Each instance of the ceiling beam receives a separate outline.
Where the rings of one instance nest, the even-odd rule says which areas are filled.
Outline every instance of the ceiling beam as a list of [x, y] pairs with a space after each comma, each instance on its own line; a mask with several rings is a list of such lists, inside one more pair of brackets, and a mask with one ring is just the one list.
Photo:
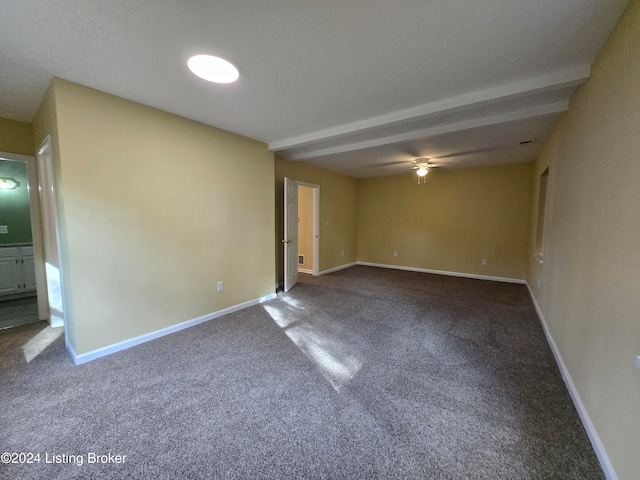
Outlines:
[[364, 149], [422, 139], [439, 135], [495, 125], [532, 118], [557, 114], [567, 111], [569, 105], [568, 100], [509, 112], [440, 125], [361, 142], [357, 142], [296, 154], [288, 155], [287, 160], [298, 161], [349, 152]]
[[316, 144], [349, 136], [357, 135], [444, 115], [499, 104], [507, 101], [576, 86], [582, 84], [590, 77], [590, 65], [585, 64], [552, 73], [492, 88], [447, 98], [419, 106], [375, 117], [314, 132], [307, 134], [269, 143], [269, 149], [275, 152], [284, 151]]

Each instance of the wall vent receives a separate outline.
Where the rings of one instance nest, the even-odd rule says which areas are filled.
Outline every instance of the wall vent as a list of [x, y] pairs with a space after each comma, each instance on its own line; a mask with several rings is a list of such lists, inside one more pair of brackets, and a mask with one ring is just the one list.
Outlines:
[[304, 265], [305, 263], [305, 259], [304, 255], [298, 255], [298, 264], [300, 265]]

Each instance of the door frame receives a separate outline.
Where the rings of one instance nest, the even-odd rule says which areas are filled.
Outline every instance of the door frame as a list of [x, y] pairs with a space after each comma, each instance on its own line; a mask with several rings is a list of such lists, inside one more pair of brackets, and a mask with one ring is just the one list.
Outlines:
[[[40, 145], [37, 151], [37, 172], [39, 191], [38, 201], [40, 206], [42, 223], [42, 257], [45, 270], [45, 283], [47, 307], [49, 322], [52, 327], [67, 326], [63, 276], [62, 259], [60, 248], [60, 237], [56, 197], [56, 191], [54, 170], [53, 149], [50, 135], [47, 135]], [[65, 337], [68, 331], [65, 327]]]
[[32, 156], [0, 151], [0, 160], [19, 162], [25, 163], [27, 168], [27, 185], [29, 200], [30, 220], [32, 232], [32, 240], [34, 251], [34, 258], [36, 282], [36, 291], [38, 310], [38, 318], [41, 320], [49, 320], [48, 307], [43, 240], [43, 235], [41, 227], [41, 214], [38, 191], [38, 180], [36, 159]]
[[312, 276], [319, 276], [319, 272], [320, 232], [320, 185], [301, 181], [296, 181], [297, 185], [308, 187], [313, 189], [313, 207], [312, 211], [313, 217], [312, 221], [313, 229], [312, 236], [313, 234], [313, 255]]

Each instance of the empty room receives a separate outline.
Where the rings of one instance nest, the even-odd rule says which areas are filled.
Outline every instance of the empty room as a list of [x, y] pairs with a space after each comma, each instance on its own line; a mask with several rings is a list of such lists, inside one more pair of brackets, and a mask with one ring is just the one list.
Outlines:
[[483, 0], [478, 2], [362, 1], [136, 1], [6, 0], [0, 4], [0, 360], [0, 478], [215, 478], [636, 479], [640, 470], [640, 134], [640, 0]]

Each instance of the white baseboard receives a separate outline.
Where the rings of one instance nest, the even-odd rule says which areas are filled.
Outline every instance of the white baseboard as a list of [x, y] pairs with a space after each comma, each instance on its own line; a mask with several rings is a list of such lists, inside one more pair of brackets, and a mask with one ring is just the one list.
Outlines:
[[403, 266], [382, 264], [359, 261], [355, 263], [359, 265], [375, 267], [401, 270], [442, 275], [459, 277], [494, 281], [521, 284], [526, 284], [525, 280], [511, 278], [490, 276], [484, 275], [466, 273], [446, 271]]
[[351, 262], [353, 263], [346, 264], [326, 270], [319, 272], [319, 275], [324, 275], [336, 272], [345, 269], [349, 268], [353, 266], [357, 265], [357, 262]]
[[78, 355], [70, 344], [67, 344], [67, 348], [73, 360], [76, 365], [82, 364], [113, 353], [127, 349], [132, 347], [161, 337], [205, 322], [273, 299], [278, 296], [274, 293], [263, 297], [252, 300], [230, 307], [190, 320], [126, 340], [82, 354]]
[[551, 349], [561, 373], [563, 379], [568, 390], [598, 459], [605, 475], [608, 480], [618, 480], [616, 473], [596, 430], [592, 422], [577, 390], [567, 369], [560, 352], [548, 328], [547, 323], [541, 310], [536, 300], [530, 285], [526, 283], [533, 304], [538, 316], [548, 343]]
[[78, 356], [73, 347], [68, 341], [68, 338], [65, 343], [66, 345], [66, 347], [72, 359], [77, 366], [78, 362], [76, 362], [76, 359]]
[[308, 269], [298, 268], [298, 272], [308, 274], [313, 274], [313, 270]]
[[64, 325], [64, 320], [58, 316], [57, 315], [55, 316], [50, 316], [47, 320], [51, 328], [56, 328], [65, 326]]

